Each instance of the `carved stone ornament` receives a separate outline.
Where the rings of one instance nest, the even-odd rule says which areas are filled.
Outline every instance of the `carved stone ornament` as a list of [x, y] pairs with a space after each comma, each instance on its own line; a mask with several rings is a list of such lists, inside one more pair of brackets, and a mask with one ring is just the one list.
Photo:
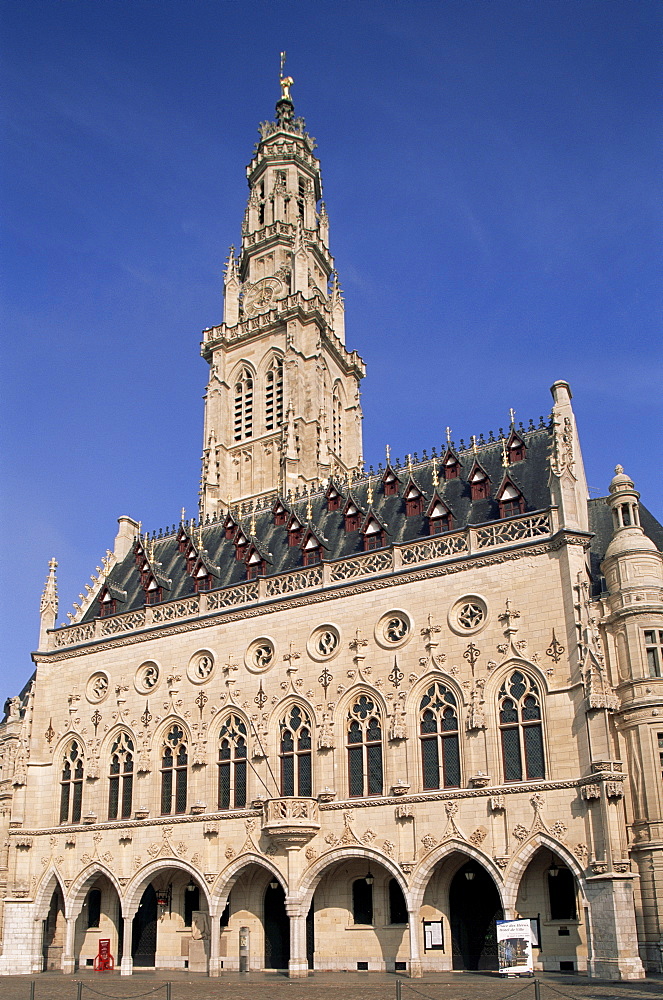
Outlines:
[[489, 797], [489, 807], [492, 812], [504, 811], [506, 807], [505, 804], [505, 795], [497, 795]]
[[623, 797], [623, 782], [611, 780], [606, 782], [606, 793], [609, 799], [619, 799]]
[[601, 786], [597, 783], [590, 784], [584, 785], [581, 788], [581, 797], [585, 800], [593, 800], [600, 799], [601, 795]]
[[414, 806], [408, 803], [401, 803], [395, 807], [395, 818], [398, 820], [414, 819]]
[[512, 832], [515, 839], [522, 843], [526, 839], [528, 835], [528, 829], [521, 824], [518, 824], [513, 830]]

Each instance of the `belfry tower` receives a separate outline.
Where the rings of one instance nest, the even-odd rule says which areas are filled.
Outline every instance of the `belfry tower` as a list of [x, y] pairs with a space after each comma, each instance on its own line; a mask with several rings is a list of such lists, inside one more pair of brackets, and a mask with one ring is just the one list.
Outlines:
[[276, 105], [276, 122], [262, 122], [255, 154], [247, 169], [249, 197], [242, 228], [242, 243], [239, 257], [231, 247], [224, 279], [223, 324], [203, 331], [202, 354], [211, 367], [206, 391], [200, 513], [211, 516], [230, 503], [260, 500], [277, 491], [283, 494], [362, 467], [362, 441], [359, 384], [366, 367], [357, 353], [345, 349], [344, 302], [329, 247], [329, 222], [322, 196], [320, 164], [302, 118], [295, 116], [290, 91], [293, 80], [280, 74], [281, 97]]

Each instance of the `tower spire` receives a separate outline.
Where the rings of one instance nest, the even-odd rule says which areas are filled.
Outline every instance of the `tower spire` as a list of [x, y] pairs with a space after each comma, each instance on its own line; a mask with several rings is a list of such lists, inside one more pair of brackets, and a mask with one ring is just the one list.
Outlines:
[[222, 323], [203, 331], [202, 353], [212, 368], [206, 394], [201, 496], [203, 516], [215, 516], [230, 491], [233, 503], [253, 502], [274, 492], [282, 475], [284, 489], [295, 491], [329, 476], [332, 469], [341, 477], [362, 464], [360, 382], [366, 371], [358, 354], [345, 348], [344, 303], [329, 246], [329, 220], [322, 202], [322, 177], [313, 139], [307, 134], [303, 119], [295, 116], [291, 92], [293, 81], [285, 69], [285, 52], [281, 53], [276, 119], [260, 124], [260, 140], [246, 172], [249, 190], [239, 253], [230, 250], [224, 274], [224, 310]]
[[47, 631], [55, 627], [58, 611], [58, 596], [56, 571], [58, 563], [54, 557], [49, 562], [49, 570], [40, 602], [40, 625], [39, 648], [44, 649], [47, 645]]

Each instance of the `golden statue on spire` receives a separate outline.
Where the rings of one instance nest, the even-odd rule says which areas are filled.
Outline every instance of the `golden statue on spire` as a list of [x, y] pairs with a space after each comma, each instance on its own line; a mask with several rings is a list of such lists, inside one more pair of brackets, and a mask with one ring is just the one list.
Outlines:
[[281, 51], [280, 56], [281, 60], [280, 65], [280, 85], [282, 91], [281, 98], [283, 100], [291, 101], [290, 88], [294, 82], [293, 78], [289, 76], [285, 77], [283, 74], [286, 57], [286, 51]]

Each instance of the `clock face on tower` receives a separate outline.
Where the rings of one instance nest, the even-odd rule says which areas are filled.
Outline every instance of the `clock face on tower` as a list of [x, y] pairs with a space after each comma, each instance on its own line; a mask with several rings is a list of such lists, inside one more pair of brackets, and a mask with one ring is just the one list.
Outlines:
[[244, 294], [243, 303], [244, 316], [251, 317], [265, 312], [272, 308], [277, 299], [283, 298], [284, 290], [284, 285], [278, 278], [269, 277], [261, 279], [251, 286]]

